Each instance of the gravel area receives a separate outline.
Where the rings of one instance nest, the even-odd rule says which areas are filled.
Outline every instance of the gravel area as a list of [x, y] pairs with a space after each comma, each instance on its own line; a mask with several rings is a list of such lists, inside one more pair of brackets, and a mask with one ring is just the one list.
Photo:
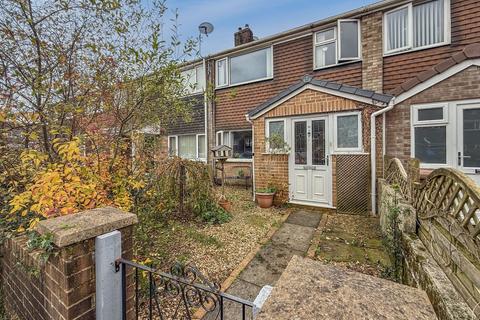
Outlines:
[[[137, 260], [143, 261], [144, 259], [149, 258], [162, 269], [166, 270], [177, 261], [188, 263], [197, 267], [209, 280], [222, 283], [237, 266], [270, 230], [274, 226], [279, 224], [283, 215], [288, 214], [291, 208], [279, 208], [261, 209], [252, 201], [251, 190], [246, 190], [240, 187], [226, 187], [227, 200], [232, 201], [232, 220], [220, 225], [209, 225], [190, 222], [181, 222], [172, 220], [157, 226], [149, 226], [142, 232], [148, 234], [148, 244], [143, 241], [137, 241], [136, 245], [143, 248], [137, 248]], [[149, 252], [145, 255], [139, 252]]]

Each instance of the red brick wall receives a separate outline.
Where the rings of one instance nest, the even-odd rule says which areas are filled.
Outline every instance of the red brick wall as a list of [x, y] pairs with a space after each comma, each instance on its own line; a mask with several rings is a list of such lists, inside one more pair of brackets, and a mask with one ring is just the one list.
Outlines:
[[383, 67], [383, 77], [384, 91], [389, 92], [420, 72], [430, 69], [435, 65], [448, 58], [455, 53], [461, 51], [466, 45], [480, 42], [480, 4], [478, 0], [451, 0], [451, 44], [446, 46], [389, 56], [384, 58]]
[[[22, 320], [37, 320], [63, 319], [68, 320], [95, 319], [95, 275], [94, 254], [95, 238], [91, 239], [59, 249], [58, 254], [49, 256], [48, 261], [44, 262], [39, 251], [29, 251], [26, 246], [28, 236], [22, 236], [16, 238], [6, 239], [3, 246], [2, 271], [2, 282], [4, 297], [4, 303], [8, 313], [17, 316]], [[128, 227], [121, 230], [123, 251], [122, 256], [130, 260], [133, 256], [132, 227]], [[133, 298], [132, 289], [133, 283], [129, 284], [131, 301]], [[134, 304], [130, 302], [130, 308]]]
[[455, 75], [420, 93], [394, 107], [395, 108], [387, 113], [386, 132], [386, 154], [392, 157], [396, 157], [404, 161], [409, 160], [411, 152], [410, 109], [412, 104], [417, 104], [437, 102], [480, 98], [480, 68], [473, 66]]

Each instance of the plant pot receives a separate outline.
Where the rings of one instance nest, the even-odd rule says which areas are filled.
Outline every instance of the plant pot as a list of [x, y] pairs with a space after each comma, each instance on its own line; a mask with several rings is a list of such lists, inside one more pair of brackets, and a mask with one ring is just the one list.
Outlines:
[[275, 193], [268, 193], [256, 192], [256, 198], [258, 205], [262, 208], [269, 208], [273, 205], [273, 201]]
[[220, 200], [218, 203], [225, 211], [230, 212], [231, 212], [232, 207], [232, 203], [230, 201], [226, 200]]

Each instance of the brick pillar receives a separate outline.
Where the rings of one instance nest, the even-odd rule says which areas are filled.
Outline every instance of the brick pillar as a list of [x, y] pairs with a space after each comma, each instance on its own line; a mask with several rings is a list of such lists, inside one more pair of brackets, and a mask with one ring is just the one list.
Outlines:
[[377, 12], [366, 16], [362, 18], [361, 25], [362, 47], [362, 87], [365, 89], [373, 90], [380, 93], [383, 92], [383, 58], [382, 29], [382, 12]]
[[[133, 254], [132, 229], [137, 220], [136, 215], [123, 212], [117, 209], [107, 207], [42, 221], [38, 226], [38, 232], [43, 235], [52, 234], [55, 250], [45, 262], [43, 252], [39, 250], [31, 251], [27, 248], [28, 236], [23, 236], [5, 240], [4, 249], [2, 280], [5, 307], [8, 313], [16, 315], [19, 319], [38, 320], [62, 319], [66, 320], [95, 319], [95, 263], [94, 259], [95, 245], [95, 237], [114, 230], [119, 230], [122, 235], [122, 256], [130, 260]], [[133, 290], [129, 289], [127, 300], [133, 301]], [[128, 287], [133, 289], [133, 284], [129, 282]], [[133, 278], [129, 276], [131, 282]]]

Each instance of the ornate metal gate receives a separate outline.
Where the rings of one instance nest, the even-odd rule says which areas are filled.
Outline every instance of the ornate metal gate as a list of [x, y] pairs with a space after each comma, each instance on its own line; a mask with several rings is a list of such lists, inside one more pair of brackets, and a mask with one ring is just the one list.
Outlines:
[[[235, 318], [244, 320], [252, 318], [253, 308], [252, 302], [222, 292], [218, 284], [207, 280], [196, 267], [177, 263], [171, 268], [169, 274], [134, 262], [120, 258], [115, 261], [115, 270], [122, 273], [122, 312], [124, 320], [137, 319], [197, 319], [200, 313], [203, 318], [224, 320], [226, 312], [226, 305], [228, 305], [229, 313], [235, 312]], [[134, 295], [130, 294], [130, 290], [134, 290]]]

